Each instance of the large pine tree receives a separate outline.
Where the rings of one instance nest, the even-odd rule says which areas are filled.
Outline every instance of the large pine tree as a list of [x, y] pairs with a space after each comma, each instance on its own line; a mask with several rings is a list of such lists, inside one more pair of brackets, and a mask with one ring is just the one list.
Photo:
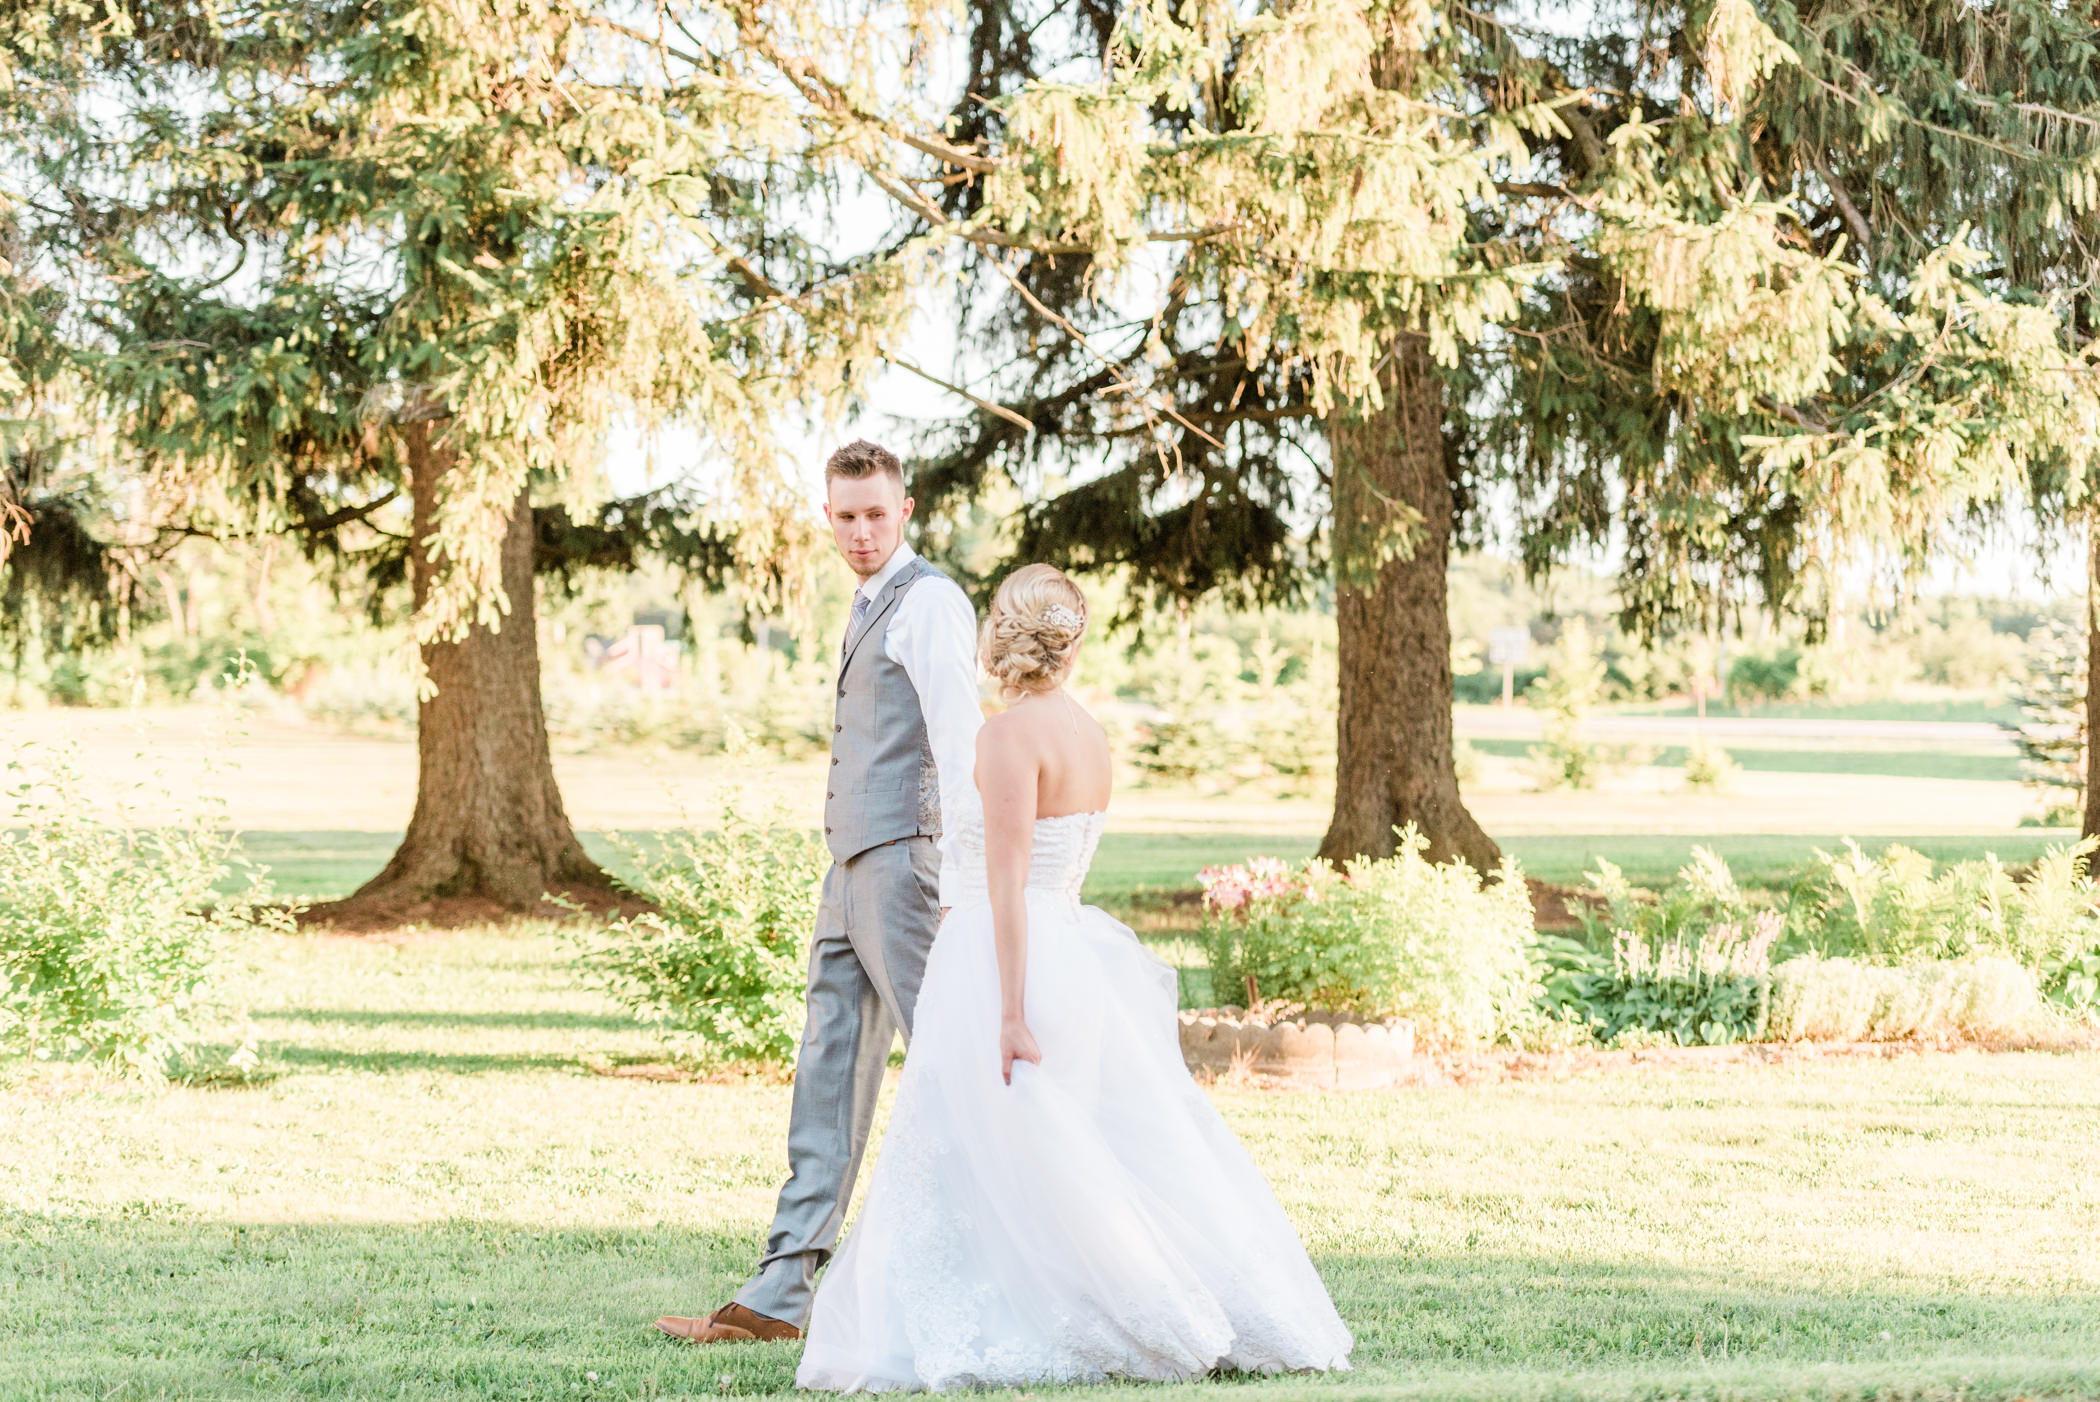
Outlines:
[[[1574, 22], [1515, 6], [1289, 5], [1280, 15], [1310, 30], [1353, 13], [1374, 42], [1350, 73], [1361, 105], [1320, 128], [1377, 136], [1376, 113], [1401, 111], [1494, 177], [1464, 189], [1466, 225], [1436, 275], [1403, 282], [1305, 260], [1287, 313], [1248, 297], [1201, 240], [1153, 280], [1166, 293], [1146, 312], [1101, 293], [1096, 269], [1038, 258], [1037, 282], [985, 317], [1024, 328], [983, 392], [1028, 420], [1032, 435], [984, 411], [949, 432], [940, 469], [960, 492], [1001, 469], [1034, 498], [1016, 553], [1135, 568], [1163, 594], [1284, 594], [1324, 552], [1299, 553], [1287, 523], [1313, 514], [1336, 584], [1343, 653], [1337, 797], [1324, 854], [1390, 851], [1395, 823], [1419, 823], [1438, 853], [1490, 858], [1495, 848], [1460, 802], [1452, 767], [1444, 576], [1453, 543], [1484, 532], [1478, 503], [1497, 488], [1518, 503], [1514, 542], [1535, 571], [1597, 547], [1621, 547], [1626, 622], [1646, 632], [1721, 622], [1745, 604], [1819, 615], [1835, 578], [1865, 561], [1899, 580], [2024, 482], [2038, 499], [2081, 499], [2095, 452], [2090, 244], [2100, 168], [2100, 101], [2090, 8], [2023, 0], [1982, 10], [1962, 3], [1812, 7], [1720, 1], [1586, 10]], [[1236, 51], [1210, 73], [1213, 102], [1155, 102], [1147, 131], [1164, 203], [1189, 144], [1262, 124], [1272, 76], [1254, 52]], [[1067, 65], [1117, 21], [1159, 46], [1157, 8], [1094, 17], [1072, 51], [1047, 53], [1036, 13], [984, 20], [972, 82], [1024, 92], [1031, 76]], [[1317, 218], [1335, 219], [1362, 184], [1348, 159], [1283, 167], [1242, 194], [1259, 211], [1284, 191]], [[1322, 338], [1350, 316], [1376, 347], [1348, 361], [1375, 373], [1322, 397]], [[1182, 411], [1139, 423], [1101, 408], [1120, 375]], [[1115, 470], [1057, 492], [1042, 491], [1044, 462], [1105, 454]], [[1121, 360], [1072, 353], [1081, 333], [1104, 341], [1126, 326]], [[1204, 6], [1173, 9], [1195, 33], [1227, 24]], [[1484, 285], [1522, 289], [1504, 314]]]
[[[786, 71], [807, 59], [771, 46], [766, 22], [815, 50], [897, 39], [872, 13], [835, 26], [811, 10], [765, 18], [717, 5], [658, 10], [644, 33], [622, 7], [554, 0], [256, 0], [115, 7], [54, 0], [12, 7], [0, 25], [0, 135], [8, 151], [6, 305], [15, 372], [26, 348], [54, 348], [85, 409], [114, 425], [154, 525], [192, 533], [288, 532], [378, 582], [408, 583], [424, 675], [416, 813], [393, 861], [349, 903], [377, 913], [451, 896], [532, 908], [546, 891], [603, 884], [572, 830], [552, 773], [540, 697], [532, 580], [536, 565], [630, 563], [639, 548], [664, 548], [713, 578], [731, 568], [761, 598], [778, 589], [809, 526], [771, 435], [783, 416], [834, 405], [878, 364], [877, 350], [909, 317], [910, 240], [827, 252], [825, 210], [840, 163], [823, 94], [799, 93]], [[712, 517], [698, 520], [663, 498], [608, 504], [592, 472], [616, 423], [696, 428], [713, 451]], [[62, 538], [48, 509], [7, 575], [12, 589]]]

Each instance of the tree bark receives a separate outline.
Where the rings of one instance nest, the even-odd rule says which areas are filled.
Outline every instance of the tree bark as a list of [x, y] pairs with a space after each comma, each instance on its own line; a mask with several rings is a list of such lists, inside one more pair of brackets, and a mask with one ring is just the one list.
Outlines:
[[[1460, 797], [1454, 761], [1447, 572], [1455, 506], [1442, 437], [1443, 386], [1422, 337], [1409, 335], [1396, 342], [1383, 381], [1385, 404], [1377, 411], [1338, 413], [1326, 422], [1334, 475], [1339, 683], [1336, 791], [1332, 821], [1319, 853], [1336, 864], [1356, 855], [1387, 857], [1395, 851], [1395, 828], [1412, 822], [1428, 840], [1431, 860], [1462, 858], [1482, 872], [1500, 862], [1500, 850], [1469, 812]], [[1420, 515], [1411, 546], [1370, 572], [1368, 564], [1399, 506]]]
[[2095, 716], [2100, 716], [2100, 520], [2088, 521], [2088, 569], [2086, 605], [2088, 629], [2087, 674], [2083, 735], [2085, 746], [2085, 776], [2082, 837], [2100, 836], [2100, 746], [2094, 743]]
[[[554, 776], [541, 696], [534, 604], [532, 512], [526, 491], [519, 492], [502, 546], [500, 579], [511, 608], [499, 629], [476, 625], [460, 640], [423, 645], [420, 656], [436, 692], [418, 704], [418, 798], [406, 836], [384, 870], [342, 905], [397, 908], [448, 898], [467, 898], [521, 911], [539, 908], [546, 893], [581, 886], [606, 888], [610, 878], [585, 854], [568, 819]], [[456, 453], [434, 439], [428, 421], [403, 425], [412, 480], [411, 582], [418, 609], [428, 597], [434, 570], [429, 547], [443, 475], [456, 469]]]

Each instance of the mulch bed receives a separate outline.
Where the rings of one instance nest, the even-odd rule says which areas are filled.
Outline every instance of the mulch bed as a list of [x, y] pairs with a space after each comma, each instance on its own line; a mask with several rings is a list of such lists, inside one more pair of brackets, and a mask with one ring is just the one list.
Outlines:
[[[519, 910], [481, 896], [438, 897], [417, 901], [351, 898], [318, 903], [297, 913], [300, 927], [350, 935], [391, 934], [405, 929], [443, 930], [527, 920], [567, 920], [577, 918], [577, 913], [544, 899], [535, 909]], [[564, 886], [559, 893], [582, 908], [583, 915], [598, 919], [637, 915], [653, 909], [652, 904], [633, 893], [604, 886], [576, 884]]]
[[1557, 932], [1578, 929], [1581, 923], [1578, 911], [1585, 907], [1597, 909], [1602, 903], [1595, 893], [1585, 888], [1561, 885], [1527, 877], [1526, 882], [1532, 902], [1535, 926], [1538, 930]]

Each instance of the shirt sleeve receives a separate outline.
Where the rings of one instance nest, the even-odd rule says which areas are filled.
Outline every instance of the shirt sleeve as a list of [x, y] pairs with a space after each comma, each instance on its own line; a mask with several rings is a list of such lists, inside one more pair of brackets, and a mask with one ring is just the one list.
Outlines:
[[945, 578], [928, 577], [913, 585], [900, 600], [885, 635], [885, 653], [905, 671], [918, 696], [936, 769], [944, 827], [941, 843], [940, 898], [943, 908], [954, 904], [959, 891], [960, 850], [950, 816], [963, 812], [967, 794], [973, 789], [977, 734], [983, 723], [976, 660], [977, 621], [973, 607], [960, 587]]

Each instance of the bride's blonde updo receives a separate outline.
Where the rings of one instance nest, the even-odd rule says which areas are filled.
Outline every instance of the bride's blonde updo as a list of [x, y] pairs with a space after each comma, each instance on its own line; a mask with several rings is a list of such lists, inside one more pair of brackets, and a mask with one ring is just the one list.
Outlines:
[[1007, 576], [995, 593], [980, 638], [980, 662], [1007, 698], [1048, 691], [1062, 684], [1069, 677], [1087, 621], [1087, 601], [1075, 582], [1054, 566], [1040, 563], [1027, 565]]

